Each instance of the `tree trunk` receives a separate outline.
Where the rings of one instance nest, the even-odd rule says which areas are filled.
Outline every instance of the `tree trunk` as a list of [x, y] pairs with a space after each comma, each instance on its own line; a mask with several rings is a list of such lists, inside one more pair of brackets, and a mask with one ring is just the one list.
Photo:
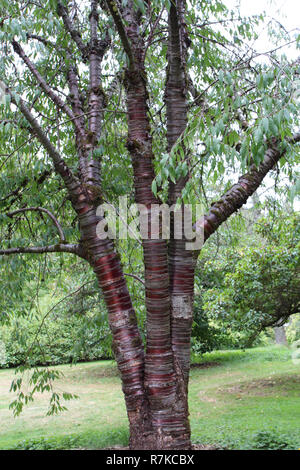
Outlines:
[[276, 344], [282, 345], [286, 345], [288, 344], [287, 341], [285, 327], [283, 326], [279, 326], [281, 327], [274, 327], [275, 339]]
[[164, 409], [166, 404], [162, 404], [157, 398], [156, 409], [157, 413], [162, 412], [163, 426], [157, 426], [157, 422], [153, 423], [153, 411], [148, 404], [147, 398], [144, 403], [145, 405], [140, 416], [138, 426], [135, 426], [131, 421], [130, 426], [130, 434], [129, 445], [131, 450], [187, 450], [191, 449], [190, 432], [190, 428], [188, 415], [187, 392], [184, 381], [182, 376], [177, 379], [177, 386], [173, 401], [166, 412]]

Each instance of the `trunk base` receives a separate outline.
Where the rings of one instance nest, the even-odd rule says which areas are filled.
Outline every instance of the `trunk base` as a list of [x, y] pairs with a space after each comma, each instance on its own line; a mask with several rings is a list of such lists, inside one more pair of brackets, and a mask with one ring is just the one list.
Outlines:
[[[177, 364], [177, 388], [174, 397], [174, 402], [166, 409], [162, 408], [151, 409], [151, 403], [148, 399], [142, 398], [140, 402], [135, 402], [135, 409], [131, 409], [128, 413], [130, 428], [130, 433], [129, 448], [132, 450], [192, 450], [190, 427], [188, 417], [189, 415], [188, 410], [187, 387], [183, 375], [179, 366]], [[160, 420], [162, 424], [157, 424]]]
[[129, 448], [132, 450], [191, 450], [192, 446], [190, 438], [190, 428], [188, 418], [183, 418], [180, 428], [177, 427], [176, 431], [167, 430], [160, 427], [153, 427], [149, 418], [147, 420], [147, 415], [144, 415], [144, 419], [134, 422], [131, 419], [130, 428], [130, 433]]
[[188, 435], [182, 435], [178, 436], [162, 434], [158, 432], [156, 433], [153, 432], [144, 434], [140, 432], [138, 436], [136, 435], [135, 437], [131, 436], [130, 441], [130, 450], [191, 450], [192, 446]]

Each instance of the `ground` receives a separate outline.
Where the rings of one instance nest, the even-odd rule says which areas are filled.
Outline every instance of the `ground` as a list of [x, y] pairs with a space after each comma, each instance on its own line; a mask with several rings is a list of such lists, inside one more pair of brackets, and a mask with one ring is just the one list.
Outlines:
[[[194, 365], [191, 371], [189, 402], [193, 443], [220, 448], [249, 449], [257, 437], [257, 433], [263, 433], [263, 439], [269, 433], [287, 437], [296, 449], [300, 447], [300, 366], [293, 363], [290, 350], [284, 347], [253, 348], [245, 351], [220, 351], [206, 354], [200, 358], [193, 358]], [[46, 417], [47, 407], [47, 394], [39, 395], [34, 402], [29, 404], [19, 418], [13, 418], [12, 413], [7, 407], [14, 397], [9, 391], [10, 384], [14, 376], [14, 370], [0, 370], [0, 449], [23, 448], [39, 446], [43, 448], [105, 448], [115, 446], [126, 446], [128, 439], [127, 421], [121, 386], [116, 367], [112, 361], [98, 361], [91, 363], [81, 363], [74, 366], [57, 366], [64, 372], [64, 379], [55, 385], [56, 389], [78, 394], [80, 398], [67, 403], [68, 410], [58, 416]]]

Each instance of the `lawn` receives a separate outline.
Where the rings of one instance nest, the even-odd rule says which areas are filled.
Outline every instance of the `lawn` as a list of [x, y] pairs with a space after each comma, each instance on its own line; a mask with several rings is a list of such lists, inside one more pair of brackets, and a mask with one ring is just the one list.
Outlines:
[[[284, 347], [253, 348], [245, 351], [219, 351], [206, 354], [200, 358], [194, 358], [191, 373], [189, 401], [193, 443], [211, 444], [223, 448], [246, 449], [261, 446], [261, 442], [270, 441], [273, 446], [287, 440], [296, 448], [300, 448], [300, 366], [293, 363], [290, 350]], [[81, 363], [74, 366], [57, 366], [64, 374], [64, 379], [55, 383], [55, 389], [78, 394], [80, 398], [67, 403], [68, 410], [57, 416], [46, 416], [49, 394], [39, 394], [34, 401], [27, 406], [19, 417], [14, 418], [8, 406], [15, 396], [9, 392], [10, 383], [15, 376], [13, 370], [0, 370], [0, 449], [10, 449], [16, 446], [24, 447], [24, 441], [31, 440], [26, 443], [27, 447], [38, 445], [48, 448], [100, 448], [127, 444], [128, 438], [127, 420], [120, 382], [115, 364], [111, 361], [99, 361], [90, 363]]]

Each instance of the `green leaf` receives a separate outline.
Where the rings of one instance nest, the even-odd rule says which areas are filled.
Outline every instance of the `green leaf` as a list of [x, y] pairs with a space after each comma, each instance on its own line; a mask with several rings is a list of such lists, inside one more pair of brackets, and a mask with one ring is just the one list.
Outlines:
[[153, 194], [156, 196], [157, 196], [157, 184], [155, 178], [152, 182], [152, 186], [151, 186]]
[[268, 117], [267, 119], [266, 117], [262, 119], [262, 126], [266, 134], [268, 133], [269, 129], [269, 122]]

